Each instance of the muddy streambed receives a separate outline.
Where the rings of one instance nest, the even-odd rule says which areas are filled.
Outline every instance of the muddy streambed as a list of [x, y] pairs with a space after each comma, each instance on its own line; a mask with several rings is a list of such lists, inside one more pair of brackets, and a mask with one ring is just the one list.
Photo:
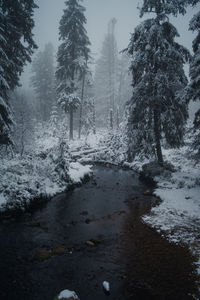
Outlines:
[[[17, 221], [0, 223], [0, 300], [52, 300], [63, 289], [75, 290], [81, 300], [101, 300], [105, 299], [120, 300], [130, 299], [135, 300], [176, 300], [194, 299], [193, 295], [197, 295], [197, 278], [193, 264], [194, 259], [186, 248], [169, 243], [153, 230], [141, 222], [140, 215], [148, 213], [152, 205], [156, 205], [156, 198], [142, 194], [149, 188], [139, 181], [138, 176], [132, 172], [115, 168], [108, 168], [101, 166], [95, 166], [93, 178], [86, 184], [74, 190], [58, 196], [34, 213], [25, 215]], [[101, 283], [106, 280], [110, 282], [111, 290], [110, 295], [105, 295]]]

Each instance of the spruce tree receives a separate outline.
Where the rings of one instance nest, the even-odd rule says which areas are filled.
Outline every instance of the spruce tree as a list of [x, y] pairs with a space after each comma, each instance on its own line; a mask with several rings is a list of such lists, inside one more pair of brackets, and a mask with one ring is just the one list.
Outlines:
[[51, 43], [45, 44], [45, 48], [43, 52], [40, 51], [37, 55], [33, 61], [32, 68], [33, 75], [31, 79], [31, 84], [33, 87], [35, 91], [37, 96], [40, 115], [42, 120], [45, 121], [49, 120], [50, 116], [51, 110], [52, 105], [55, 98], [55, 91], [54, 93], [55, 85], [55, 73], [54, 66], [53, 47]]
[[[190, 78], [191, 80], [189, 85], [187, 89], [187, 98], [191, 101], [200, 101], [200, 12], [196, 13], [198, 14], [195, 14], [191, 21], [190, 20], [189, 29], [192, 31], [196, 31], [197, 35], [193, 42], [193, 50], [194, 54], [193, 55], [190, 64]], [[199, 156], [200, 154], [200, 109], [196, 112], [195, 116], [194, 123], [195, 136], [194, 147], [198, 152]]]
[[8, 101], [10, 90], [13, 90], [19, 83], [19, 78], [27, 61], [30, 62], [32, 53], [35, 48], [37, 48], [33, 38], [32, 30], [34, 26], [33, 16], [33, 12], [36, 7], [34, 0], [1, 0], [0, 3], [0, 144], [6, 144], [13, 143], [10, 134], [10, 130], [12, 123], [13, 123]]
[[80, 99], [76, 92], [80, 81], [87, 67], [87, 61], [89, 60], [90, 52], [89, 46], [90, 42], [86, 30], [84, 26], [86, 23], [86, 19], [84, 15], [85, 9], [80, 3], [83, 0], [69, 0], [65, 2], [66, 8], [60, 22], [59, 31], [59, 37], [62, 42], [58, 49], [57, 58], [58, 65], [56, 75], [58, 83], [57, 91], [58, 95], [58, 102], [64, 109], [66, 113], [68, 112], [70, 116], [70, 139], [73, 139], [73, 114], [80, 104]]
[[5, 38], [4, 26], [3, 25], [5, 22], [5, 17], [3, 13], [1, 6], [0, 9], [0, 145], [6, 145], [10, 143], [11, 142], [10, 133], [10, 126], [11, 126], [13, 122], [12, 120], [11, 113], [8, 103], [8, 95], [9, 89], [10, 89], [6, 72], [6, 70], [12, 63], [7, 56], [6, 52], [6, 48], [7, 42]]
[[108, 31], [103, 42], [100, 58], [96, 61], [95, 78], [94, 80], [95, 84], [95, 96], [97, 100], [96, 103], [97, 112], [99, 117], [98, 121], [100, 126], [106, 126], [110, 124], [108, 127], [112, 127], [113, 123], [110, 119], [111, 109], [113, 114], [116, 110], [117, 81], [118, 61], [118, 56], [117, 43], [115, 38], [114, 31], [116, 21], [115, 19], [111, 19], [108, 25]]
[[125, 52], [121, 53], [118, 61], [118, 65], [117, 84], [118, 91], [117, 96], [117, 119], [116, 117], [117, 124], [117, 128], [118, 128], [123, 115], [125, 110], [125, 106], [127, 102], [131, 97], [132, 95], [131, 78], [131, 74], [129, 70], [129, 69], [131, 62], [130, 57]]
[[143, 5], [140, 12], [141, 17], [145, 13], [150, 12], [155, 14], [155, 18], [146, 20], [137, 26], [129, 44], [128, 51], [132, 58], [131, 70], [132, 74], [133, 96], [129, 103], [129, 122], [128, 120], [129, 135], [131, 142], [130, 155], [143, 151], [149, 154], [155, 154], [160, 165], [163, 165], [163, 158], [161, 146], [162, 138], [166, 141], [169, 146], [178, 147], [182, 144], [185, 122], [188, 115], [187, 110], [187, 104], [177, 95], [187, 85], [187, 79], [184, 72], [183, 65], [189, 58], [189, 52], [175, 41], [175, 38], [179, 36], [177, 30], [169, 21], [168, 14], [176, 15], [185, 12], [184, 1], [178, 0], [174, 1], [148, 0], [144, 0]]

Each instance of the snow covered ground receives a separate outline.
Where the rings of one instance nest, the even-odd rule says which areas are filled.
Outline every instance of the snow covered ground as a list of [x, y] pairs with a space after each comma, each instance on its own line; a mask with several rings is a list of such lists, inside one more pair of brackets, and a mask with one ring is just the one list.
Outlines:
[[[157, 187], [154, 192], [155, 195], [159, 197], [162, 201], [160, 205], [153, 208], [150, 214], [151, 215], [143, 216], [143, 221], [153, 227], [166, 236], [171, 242], [178, 243], [184, 243], [188, 245], [193, 253], [198, 255], [200, 260], [200, 163], [191, 158], [191, 149], [185, 146], [178, 150], [170, 149], [172, 150], [164, 150], [165, 159], [171, 162], [177, 170], [168, 177], [160, 176], [154, 177], [157, 183]], [[200, 273], [200, 261], [199, 259], [198, 267]]]
[[[161, 199], [161, 204], [151, 209], [150, 215], [146, 215], [142, 218], [145, 223], [154, 228], [164, 236], [171, 242], [187, 244], [193, 253], [199, 257], [199, 261], [197, 265], [200, 274], [200, 162], [194, 156], [196, 152], [191, 150], [192, 140], [194, 136], [189, 127], [185, 139], [185, 145], [179, 149], [163, 149], [164, 160], [170, 162], [175, 168], [175, 172], [166, 172], [159, 176], [154, 177], [154, 179], [157, 183], [157, 187], [154, 191], [154, 195]], [[138, 172], [142, 171], [142, 165], [149, 163], [149, 159], [143, 157], [139, 155], [132, 163], [124, 162], [123, 165], [132, 169]]]
[[74, 161], [71, 155], [71, 151], [76, 143], [75, 141], [70, 144], [68, 141], [53, 136], [46, 130], [42, 131], [41, 128], [37, 133], [37, 144], [33, 146], [34, 150], [30, 153], [22, 156], [16, 155], [12, 158], [1, 158], [0, 171], [0, 210], [13, 209], [25, 210], [33, 200], [52, 197], [64, 191], [72, 184], [79, 184], [86, 176], [90, 175], [92, 166], [90, 165], [83, 165], [80, 163]]

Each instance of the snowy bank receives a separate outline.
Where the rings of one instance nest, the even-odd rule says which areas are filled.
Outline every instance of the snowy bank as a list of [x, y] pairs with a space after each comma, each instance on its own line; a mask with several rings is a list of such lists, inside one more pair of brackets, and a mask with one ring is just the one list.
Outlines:
[[[194, 136], [189, 127], [185, 138], [185, 145], [179, 149], [163, 149], [164, 160], [167, 162], [165, 166], [166, 170], [164, 172], [157, 170], [160, 175], [155, 175], [154, 173], [153, 180], [158, 184], [153, 194], [161, 199], [161, 203], [152, 209], [149, 215], [143, 216], [143, 221], [154, 228], [163, 235], [168, 238], [169, 241], [177, 243], [183, 243], [188, 245], [193, 253], [200, 257], [200, 177], [200, 162], [197, 162], [195, 155], [196, 155], [195, 151], [191, 151]], [[133, 170], [141, 174], [145, 165], [150, 163], [150, 160], [144, 156], [142, 152], [131, 162], [127, 162], [127, 142], [120, 130], [114, 134], [107, 134], [99, 146], [105, 145], [107, 149], [99, 152], [93, 157], [97, 160], [103, 160], [106, 162], [113, 162]], [[199, 274], [200, 272], [200, 261], [199, 263]]]
[[[176, 171], [171, 173], [171, 176], [164, 177], [166, 176], [161, 175], [154, 178], [157, 183], [157, 187], [154, 192], [154, 195], [160, 198], [162, 202], [159, 206], [154, 207], [149, 215], [143, 216], [143, 221], [156, 229], [167, 237], [170, 242], [187, 244], [193, 253], [197, 255], [200, 259], [200, 234], [199, 236], [200, 228], [200, 163], [193, 159], [191, 155], [190, 148], [185, 146], [177, 150], [172, 149], [163, 151], [165, 159], [171, 162], [175, 167]], [[198, 268], [200, 267], [200, 262]]]
[[83, 179], [87, 176], [91, 174], [91, 170], [92, 166], [90, 165], [84, 165], [84, 166], [78, 162], [71, 162], [69, 165], [69, 172], [70, 180], [74, 183], [81, 183]]
[[1, 159], [0, 170], [0, 211], [11, 210], [25, 210], [37, 201], [41, 201], [43, 199], [48, 199], [59, 193], [63, 192], [73, 185], [81, 183], [83, 179], [91, 174], [91, 166], [85, 165], [84, 167], [82, 164], [69, 161], [71, 160], [69, 152], [66, 150], [60, 149], [60, 145], [54, 146], [50, 145], [41, 152], [37, 149], [32, 155], [27, 155], [21, 158], [22, 157], [16, 155], [13, 159]]

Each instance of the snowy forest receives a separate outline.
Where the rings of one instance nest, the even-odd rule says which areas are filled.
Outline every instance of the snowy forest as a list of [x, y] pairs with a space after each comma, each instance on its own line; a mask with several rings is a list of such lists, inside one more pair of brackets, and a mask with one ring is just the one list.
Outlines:
[[[76, 300], [109, 299], [116, 300], [200, 300], [200, 0], [110, 0], [61, 0], [57, 1], [25, 0], [0, 0], [0, 253], [0, 299], [5, 300]], [[39, 20], [49, 28], [46, 37], [39, 25]], [[55, 42], [53, 29], [57, 33]]]

